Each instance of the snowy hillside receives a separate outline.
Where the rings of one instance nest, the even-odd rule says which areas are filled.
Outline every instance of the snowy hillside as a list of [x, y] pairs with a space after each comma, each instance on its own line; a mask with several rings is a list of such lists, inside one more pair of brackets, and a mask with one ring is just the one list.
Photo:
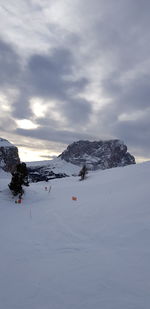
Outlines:
[[[0, 308], [5, 309], [139, 309], [150, 309], [150, 273], [149, 269], [150, 251], [150, 162], [141, 164], [89, 173], [85, 181], [80, 182], [77, 177], [69, 177], [61, 179], [56, 179], [47, 183], [41, 182], [27, 187], [22, 204], [16, 204], [8, 189], [9, 176], [0, 173], [0, 301]], [[72, 196], [78, 197], [76, 201], [72, 200]]]
[[2, 138], [0, 138], [0, 147], [16, 147], [14, 145], [7, 140]]
[[32, 168], [37, 167], [42, 167], [43, 169], [43, 173], [47, 170], [52, 171], [56, 173], [65, 173], [69, 176], [76, 175], [78, 175], [81, 168], [81, 167], [75, 165], [65, 161], [60, 158], [56, 158], [52, 160], [29, 162], [26, 163], [28, 167]]

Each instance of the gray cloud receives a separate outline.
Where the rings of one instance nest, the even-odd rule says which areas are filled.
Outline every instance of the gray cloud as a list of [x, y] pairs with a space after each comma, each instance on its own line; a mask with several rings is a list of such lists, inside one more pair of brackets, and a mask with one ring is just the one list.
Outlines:
[[93, 137], [89, 134], [84, 133], [80, 133], [76, 131], [73, 132], [64, 130], [56, 130], [52, 128], [48, 127], [42, 127], [42, 128], [34, 130], [29, 130], [19, 129], [19, 127], [16, 131], [17, 134], [20, 135], [34, 138], [42, 140], [44, 140], [61, 143], [64, 144], [68, 144], [81, 139], [90, 139]]
[[115, 77], [115, 73], [114, 75], [114, 79], [111, 74], [109, 79], [108, 78], [102, 82], [103, 91], [105, 95], [109, 96], [114, 102], [114, 108], [116, 108], [120, 113], [120, 110], [130, 112], [135, 110], [135, 111], [140, 109], [142, 110], [145, 108], [149, 107], [150, 88], [150, 84], [149, 82], [150, 78], [150, 74], [144, 74], [140, 73], [142, 74], [137, 74], [137, 76], [133, 78], [135, 79], [130, 78], [124, 81], [122, 81], [120, 76]]
[[15, 131], [16, 128], [16, 124], [12, 117], [4, 115], [0, 115], [0, 131], [5, 132], [11, 132]]
[[[98, 137], [121, 138], [135, 150], [135, 154], [145, 156], [150, 151], [149, 140], [150, 125], [148, 120], [150, 91], [149, 83], [150, 73], [150, 35], [149, 31], [150, 23], [149, 17], [150, 3], [146, 0], [116, 0], [112, 1], [94, 0], [73, 1], [70, 7], [66, 6], [66, 2], [62, 0], [59, 6], [59, 18], [53, 1], [36, 2], [32, 1], [24, 2], [23, 8], [16, 2], [16, 13], [11, 20], [12, 5], [4, 6], [9, 28], [6, 32], [3, 24], [3, 37], [7, 38], [8, 42], [0, 41], [0, 88], [8, 97], [12, 103], [8, 118], [13, 122], [11, 126], [15, 134], [37, 138], [45, 140], [50, 140], [66, 144], [71, 142], [75, 139]], [[32, 98], [40, 98], [47, 108], [46, 116], [36, 117], [31, 108], [31, 103]], [[15, 127], [15, 119], [30, 119], [40, 126], [34, 130], [23, 130]], [[27, 46], [23, 45], [23, 40], [17, 40], [14, 34], [16, 30], [18, 37], [25, 33], [29, 36]], [[19, 12], [25, 12], [19, 29], [15, 28]], [[18, 94], [12, 98], [8, 95], [7, 88], [16, 89]], [[34, 18], [29, 25], [25, 24], [25, 15], [29, 22], [31, 14]], [[35, 36], [30, 37], [29, 32], [30, 28], [34, 29]], [[14, 40], [13, 47], [10, 39], [11, 33]], [[1, 131], [5, 128], [1, 121]], [[34, 24], [34, 20], [40, 20], [39, 23]], [[6, 119], [6, 112], [1, 117]], [[64, 18], [67, 10], [68, 18]]]
[[[121, 139], [125, 141], [131, 148], [135, 154], [147, 157], [149, 158], [150, 148], [150, 121], [149, 123], [150, 115], [150, 100], [149, 102], [150, 94], [149, 75], [145, 74], [137, 75], [133, 80], [129, 80], [123, 84], [117, 78], [113, 80], [112, 77], [104, 81], [103, 86], [103, 90], [111, 99], [111, 103], [104, 107], [102, 111], [97, 115], [101, 121], [100, 125], [101, 129], [104, 128], [102, 131], [113, 136]], [[106, 123], [108, 125], [105, 127]]]
[[56, 98], [62, 98], [66, 96], [65, 93], [66, 87], [69, 87], [68, 83], [63, 79], [66, 75], [71, 74], [72, 67], [71, 54], [68, 50], [62, 50], [58, 49], [60, 50], [54, 50], [52, 55], [34, 55], [29, 59], [28, 68], [27, 67], [28, 73], [28, 77], [32, 85], [33, 90], [33, 94], [35, 93], [36, 95], [45, 96], [50, 96]]
[[150, 127], [149, 123], [150, 115], [150, 110], [148, 110], [146, 114], [146, 111], [144, 116], [139, 119], [132, 121], [122, 121], [121, 123], [117, 123], [116, 126], [115, 130], [118, 137], [122, 137], [125, 141], [128, 141], [128, 145], [132, 151], [136, 154], [137, 154], [146, 158], [149, 158], [150, 148], [150, 142], [149, 144], [150, 136]]
[[73, 81], [73, 69], [75, 65], [75, 61], [73, 55], [69, 49], [60, 48], [58, 49], [54, 49], [46, 55], [39, 54], [41, 55], [36, 54], [30, 57], [27, 67], [27, 77], [29, 81], [30, 85], [32, 85], [32, 91], [33, 91], [32, 95], [36, 94], [37, 95], [45, 97], [55, 98], [63, 100], [68, 99], [70, 93], [77, 93], [83, 89], [88, 83], [88, 79], [84, 77]]
[[18, 84], [18, 80], [20, 76], [21, 72], [20, 57], [12, 47], [11, 45], [7, 43], [2, 40], [0, 40], [0, 88], [12, 86], [14, 87]]
[[20, 88], [20, 94], [18, 99], [15, 103], [14, 115], [21, 118], [28, 118], [31, 114], [31, 110], [30, 106], [29, 101], [32, 97], [38, 97], [45, 98], [50, 100], [54, 99], [58, 101], [57, 105], [59, 105], [59, 111], [66, 119], [66, 124], [71, 122], [77, 124], [88, 120], [91, 110], [90, 103], [86, 100], [75, 97], [87, 86], [88, 82], [87, 78], [83, 78], [73, 79], [73, 71], [74, 61], [73, 56], [69, 50], [63, 48], [61, 49], [56, 49], [52, 50], [50, 54], [44, 55], [32, 55], [29, 59], [26, 69], [24, 73], [24, 77], [23, 82], [26, 84]]

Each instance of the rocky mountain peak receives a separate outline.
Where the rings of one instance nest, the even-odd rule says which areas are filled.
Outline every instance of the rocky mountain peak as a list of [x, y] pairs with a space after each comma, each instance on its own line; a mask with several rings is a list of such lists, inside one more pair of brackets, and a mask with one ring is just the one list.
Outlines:
[[7, 140], [2, 138], [0, 138], [0, 168], [8, 172], [14, 171], [13, 170], [16, 165], [16, 164], [20, 163], [20, 161], [18, 153], [18, 148]]
[[113, 168], [111, 167], [123, 166], [131, 164], [135, 164], [135, 158], [128, 152], [127, 151], [127, 146], [121, 141], [117, 139], [113, 140], [101, 141], [96, 141], [80, 140], [69, 145], [65, 151], [60, 155], [61, 159], [65, 159], [64, 160], [73, 164], [81, 166], [85, 163], [89, 168], [93, 170], [100, 169]]

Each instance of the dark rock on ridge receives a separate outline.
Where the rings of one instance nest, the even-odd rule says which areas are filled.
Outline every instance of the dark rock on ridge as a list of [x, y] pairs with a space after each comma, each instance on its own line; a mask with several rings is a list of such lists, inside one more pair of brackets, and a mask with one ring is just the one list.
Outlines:
[[6, 140], [7, 139], [0, 138], [0, 168], [7, 172], [12, 172], [17, 164], [20, 163], [20, 159], [18, 153], [18, 148]]
[[29, 181], [32, 182], [48, 181], [56, 178], [61, 178], [66, 177], [68, 176], [64, 173], [54, 173], [53, 171], [49, 170], [49, 167], [38, 167], [34, 166], [36, 167], [28, 167]]
[[92, 170], [101, 169], [105, 169], [114, 167], [130, 165], [131, 164], [135, 164], [135, 158], [128, 152], [127, 151], [127, 146], [121, 141], [117, 139], [113, 140], [103, 141], [91, 141], [81, 140], [73, 143], [68, 146], [67, 148], [59, 157], [64, 160], [73, 164], [81, 166], [84, 164], [86, 164], [88, 168]]

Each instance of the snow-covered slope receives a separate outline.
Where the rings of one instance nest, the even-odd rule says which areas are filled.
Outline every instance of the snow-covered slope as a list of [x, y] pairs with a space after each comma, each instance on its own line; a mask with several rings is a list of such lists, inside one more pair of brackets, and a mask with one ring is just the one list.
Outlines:
[[27, 167], [42, 167], [50, 170], [56, 173], [66, 173], [68, 176], [75, 175], [73, 174], [78, 175], [80, 169], [81, 169], [80, 167], [65, 161], [60, 158], [56, 158], [52, 160], [51, 160], [31, 162], [27, 162]]
[[[150, 162], [142, 164], [89, 173], [85, 181], [80, 182], [77, 177], [72, 177], [54, 180], [48, 183], [31, 184], [26, 190], [22, 204], [16, 204], [7, 187], [9, 180], [1, 174], [0, 185], [0, 231], [0, 308], [5, 309], [96, 309], [150, 309], [150, 273], [149, 269], [150, 253]], [[71, 196], [76, 196], [77, 200], [73, 201]], [[47, 191], [44, 186], [48, 186]], [[49, 193], [50, 184], [51, 188]]]
[[2, 138], [0, 138], [0, 147], [16, 147], [14, 145], [7, 140]]
[[31, 162], [27, 162], [27, 166], [29, 171], [29, 177], [30, 181], [40, 181], [46, 178], [49, 179], [68, 176], [74, 176], [78, 175], [81, 168], [80, 167], [65, 161], [60, 158], [55, 158], [55, 159], [47, 161]]

